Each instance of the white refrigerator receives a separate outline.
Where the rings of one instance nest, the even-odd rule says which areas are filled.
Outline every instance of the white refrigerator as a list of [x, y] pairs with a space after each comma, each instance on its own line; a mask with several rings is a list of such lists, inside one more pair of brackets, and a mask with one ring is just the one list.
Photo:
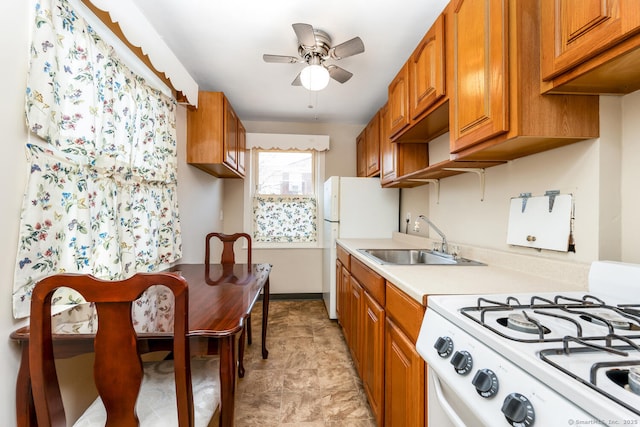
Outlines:
[[399, 225], [399, 190], [382, 188], [378, 178], [337, 177], [333, 175], [324, 184], [324, 199], [323, 208], [324, 212], [323, 247], [323, 297], [330, 319], [336, 319], [336, 238], [391, 238], [394, 231], [398, 231]]

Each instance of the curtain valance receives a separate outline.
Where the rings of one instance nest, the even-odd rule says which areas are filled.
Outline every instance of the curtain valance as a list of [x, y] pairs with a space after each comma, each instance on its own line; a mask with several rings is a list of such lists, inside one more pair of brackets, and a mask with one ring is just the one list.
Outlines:
[[180, 91], [187, 97], [189, 104], [197, 106], [198, 98], [198, 85], [182, 64], [134, 3], [129, 0], [88, 0], [101, 10], [108, 12], [113, 22], [118, 23], [124, 35], [130, 43], [141, 48], [148, 56], [155, 69], [164, 73], [168, 78], [175, 89]]
[[328, 135], [311, 135], [289, 134], [250, 133], [247, 133], [246, 138], [247, 149], [251, 149], [294, 150], [306, 150], [327, 151], [330, 147], [330, 139]]

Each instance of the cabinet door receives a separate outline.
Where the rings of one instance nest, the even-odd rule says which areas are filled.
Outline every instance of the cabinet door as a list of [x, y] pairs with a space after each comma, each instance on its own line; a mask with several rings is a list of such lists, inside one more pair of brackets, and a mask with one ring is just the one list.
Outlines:
[[508, 108], [509, 99], [508, 82], [508, 15], [507, 0], [456, 0], [453, 12], [453, 102], [451, 106], [451, 153], [455, 152], [508, 131], [509, 127]]
[[364, 291], [363, 300], [362, 347], [362, 361], [361, 359], [363, 385], [378, 426], [383, 425], [384, 393], [384, 327], [385, 315], [384, 308], [377, 303], [370, 294]]
[[342, 284], [342, 264], [339, 259], [336, 259], [335, 267], [336, 285], [336, 314], [338, 323], [342, 326], [342, 320], [341, 316], [342, 310], [342, 305], [344, 302], [342, 292], [343, 285]]
[[236, 114], [229, 104], [225, 101], [225, 109], [224, 136], [225, 134], [224, 143], [224, 163], [230, 167], [237, 170], [238, 166], [238, 141], [237, 137], [238, 125], [238, 119]]
[[381, 182], [383, 185], [393, 182], [396, 178], [397, 152], [397, 144], [391, 143], [389, 128], [390, 130], [389, 111], [388, 104], [385, 104], [381, 109], [379, 113], [380, 133], [380, 172]]
[[409, 90], [408, 63], [405, 64], [390, 84], [388, 88], [388, 99], [390, 123], [390, 133], [392, 137], [401, 131], [410, 124], [409, 105]]
[[409, 95], [411, 119], [416, 119], [445, 94], [445, 60], [444, 39], [445, 35], [444, 28], [444, 15], [441, 15], [423, 38], [410, 58], [408, 64], [409, 87], [410, 91]]
[[609, 48], [630, 35], [640, 31], [640, 3], [636, 0], [541, 0], [541, 25], [544, 30], [541, 35], [542, 63], [542, 80], [547, 80], [581, 63], [599, 53]]
[[367, 177], [367, 156], [365, 136], [366, 129], [361, 132], [356, 139], [356, 147], [357, 177]]
[[353, 360], [359, 374], [362, 378], [361, 364], [362, 346], [361, 326], [362, 300], [363, 291], [362, 287], [353, 276], [349, 276], [350, 287], [349, 300], [349, 322], [348, 342]]
[[347, 307], [346, 309], [348, 297], [347, 288], [349, 277], [349, 272], [338, 259], [336, 262], [336, 310], [338, 322], [344, 327], [344, 322], [346, 317]]
[[380, 173], [380, 134], [379, 117], [377, 113], [371, 120], [365, 129], [365, 141], [367, 165], [367, 169], [366, 173], [369, 177], [377, 175]]
[[410, 426], [425, 426], [425, 363], [415, 349], [415, 345], [391, 319], [387, 318], [386, 322], [385, 351], [385, 426], [389, 427]]
[[241, 121], [237, 118], [237, 141], [238, 145], [237, 164], [237, 168], [239, 173], [243, 175], [245, 174], [246, 148], [246, 131]]

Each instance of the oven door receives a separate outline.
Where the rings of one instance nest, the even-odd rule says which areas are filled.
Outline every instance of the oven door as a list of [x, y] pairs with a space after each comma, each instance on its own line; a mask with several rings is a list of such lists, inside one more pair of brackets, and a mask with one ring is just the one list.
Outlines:
[[454, 427], [483, 426], [484, 424], [464, 402], [463, 398], [455, 393], [446, 383], [441, 380], [433, 369], [429, 369], [428, 380], [428, 426]]

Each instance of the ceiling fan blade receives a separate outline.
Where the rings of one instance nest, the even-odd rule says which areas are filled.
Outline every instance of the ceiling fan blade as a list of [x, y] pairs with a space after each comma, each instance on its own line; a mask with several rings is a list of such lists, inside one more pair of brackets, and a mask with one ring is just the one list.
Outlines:
[[355, 37], [330, 49], [329, 54], [333, 59], [338, 59], [345, 58], [351, 56], [356, 55], [365, 51], [364, 45], [362, 41], [359, 37]]
[[328, 65], [327, 68], [329, 72], [329, 76], [340, 83], [344, 83], [350, 79], [353, 75], [352, 73], [342, 68], [335, 65]]
[[292, 56], [276, 55], [264, 54], [262, 59], [266, 62], [271, 63], [296, 63], [300, 62], [300, 59]]
[[292, 81], [291, 85], [294, 86], [300, 86], [302, 85], [300, 77], [300, 73], [298, 73], [298, 74], [294, 80]]
[[314, 31], [312, 26], [308, 24], [300, 23], [291, 24], [296, 34], [298, 41], [301, 45], [311, 47], [316, 45], [316, 41]]

